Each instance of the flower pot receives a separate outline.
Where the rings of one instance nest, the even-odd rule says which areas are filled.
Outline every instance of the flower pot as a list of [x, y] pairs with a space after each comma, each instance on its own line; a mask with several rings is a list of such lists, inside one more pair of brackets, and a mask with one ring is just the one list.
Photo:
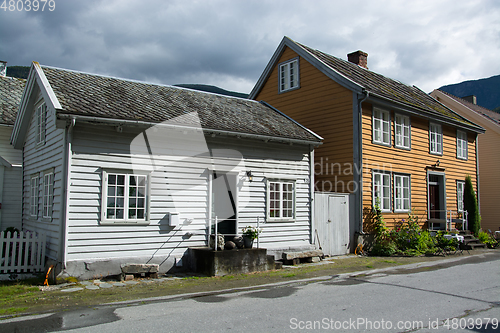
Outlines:
[[243, 236], [244, 247], [247, 248], [252, 248], [253, 246], [254, 239], [253, 239], [249, 237]]

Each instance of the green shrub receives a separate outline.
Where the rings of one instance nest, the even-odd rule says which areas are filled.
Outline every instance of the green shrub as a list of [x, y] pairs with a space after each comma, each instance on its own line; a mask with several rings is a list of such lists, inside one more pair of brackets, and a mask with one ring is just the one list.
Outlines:
[[394, 230], [388, 231], [383, 223], [383, 228], [378, 229], [382, 231], [376, 236], [375, 243], [370, 254], [382, 256], [388, 256], [396, 254], [411, 256], [416, 256], [428, 253], [433, 253], [435, 248], [433, 240], [429, 232], [421, 229], [418, 221], [418, 217], [413, 209], [408, 215], [408, 218], [398, 222]]
[[480, 232], [477, 237], [480, 241], [481, 243], [486, 244], [488, 248], [494, 248], [497, 242], [493, 236], [485, 232]]
[[476, 195], [473, 188], [472, 181], [470, 175], [467, 175], [465, 180], [464, 197], [464, 208], [468, 213], [468, 228], [474, 235], [478, 235], [480, 229], [481, 219], [479, 212]]

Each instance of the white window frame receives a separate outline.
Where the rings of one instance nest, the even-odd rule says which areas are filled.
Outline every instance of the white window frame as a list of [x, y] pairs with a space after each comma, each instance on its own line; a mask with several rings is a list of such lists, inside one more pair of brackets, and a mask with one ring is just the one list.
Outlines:
[[372, 138], [373, 142], [379, 144], [387, 146], [391, 146], [391, 116], [389, 111], [377, 108], [373, 108], [372, 123], [372, 134], [373, 132]]
[[[391, 174], [386, 172], [372, 171], [372, 196], [373, 201], [372, 203], [374, 207], [377, 202], [377, 199], [380, 198], [380, 203], [379, 201], [380, 208], [382, 212], [392, 212], [391, 205]], [[384, 189], [386, 189], [388, 193], [384, 197]]]
[[35, 140], [37, 145], [41, 145], [45, 143], [46, 129], [46, 119], [47, 107], [46, 105], [43, 101], [41, 104], [37, 106], [36, 111], [36, 136]]
[[399, 114], [395, 114], [394, 122], [395, 132], [395, 147], [405, 149], [411, 149], [411, 125], [409, 116]]
[[465, 181], [457, 181], [457, 210], [459, 213], [463, 213], [464, 209], [464, 199]]
[[[296, 215], [296, 181], [294, 180], [272, 179], [268, 179], [266, 184], [267, 192], [266, 198], [267, 198], [266, 212], [267, 220], [275, 222], [284, 221], [295, 221]], [[286, 201], [288, 204], [292, 204], [292, 208], [287, 207], [286, 210], [289, 213], [284, 215], [293, 215], [291, 216], [283, 216], [285, 211], [283, 203], [284, 203], [284, 194], [291, 192], [286, 190], [288, 189], [283, 189], [284, 185], [291, 186], [292, 188], [291, 190], [292, 198], [287, 198]], [[276, 184], [279, 188], [274, 191], [274, 195], [278, 194], [278, 198], [272, 198], [272, 193], [271, 189], [272, 187], [276, 188]], [[275, 210], [278, 214], [271, 213]], [[278, 203], [280, 207], [276, 207], [276, 203]]]
[[411, 208], [411, 179], [410, 175], [406, 174], [394, 174], [394, 212], [409, 212]]
[[54, 192], [54, 175], [53, 171], [47, 171], [43, 173], [42, 192], [42, 217], [45, 219], [52, 219], [53, 206]]
[[468, 143], [467, 132], [457, 130], [457, 158], [460, 159], [467, 160], [468, 158]]
[[30, 177], [30, 216], [34, 218], [38, 218], [39, 200], [39, 174], [35, 174]]
[[431, 154], [440, 155], [444, 154], [443, 153], [443, 135], [442, 126], [439, 124], [434, 123], [430, 123], [429, 128], [429, 149]]
[[[101, 191], [102, 195], [101, 210], [101, 224], [135, 224], [149, 224], [150, 216], [150, 175], [146, 173], [141, 173], [126, 171], [113, 171], [103, 171], [102, 176], [102, 184]], [[116, 192], [114, 196], [110, 196], [108, 192], [109, 178], [111, 176], [124, 176], [124, 186], [123, 196], [118, 196]], [[133, 197], [130, 196], [130, 189], [136, 186], [130, 184], [131, 177], [144, 178], [144, 182], [143, 197], [139, 196]], [[139, 209], [144, 209], [144, 213], [142, 218], [133, 218], [129, 217], [129, 210], [137, 207], [132, 207], [129, 202], [135, 198], [136, 200], [144, 199], [144, 205]], [[115, 199], [115, 203], [114, 208], [118, 207], [123, 210], [123, 218], [109, 217], [108, 214], [108, 197], [114, 197]], [[117, 199], [122, 199], [122, 206], [117, 206]]]
[[298, 57], [279, 64], [279, 93], [280, 93], [300, 88], [299, 81], [299, 59]]

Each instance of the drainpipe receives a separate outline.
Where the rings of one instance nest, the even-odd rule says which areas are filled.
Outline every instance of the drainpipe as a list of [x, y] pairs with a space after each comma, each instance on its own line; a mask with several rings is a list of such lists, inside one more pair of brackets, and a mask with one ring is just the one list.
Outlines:
[[66, 264], [67, 244], [68, 234], [68, 221], [69, 199], [70, 170], [71, 160], [72, 141], [73, 129], [76, 123], [76, 118], [71, 118], [70, 122], [65, 131], [64, 159], [63, 166], [63, 175], [62, 179], [64, 192], [62, 206], [61, 231], [61, 254], [60, 256], [61, 260], [62, 270], [66, 269], [67, 265]]
[[309, 179], [310, 191], [310, 214], [311, 232], [310, 236], [311, 238], [312, 244], [316, 244], [314, 236], [315, 224], [315, 211], [314, 206], [315, 184], [314, 155], [314, 146], [310, 145], [309, 148], [310, 175]]
[[362, 103], [367, 100], [369, 96], [369, 92], [363, 89], [364, 96], [358, 96], [358, 112], [357, 117], [358, 117], [357, 121], [358, 131], [358, 158], [359, 156], [358, 165], [358, 169], [360, 172], [358, 176], [358, 198], [357, 203], [359, 206], [358, 212], [359, 216], [359, 222], [358, 229], [360, 234], [364, 234], [363, 227], [363, 166], [362, 143]]

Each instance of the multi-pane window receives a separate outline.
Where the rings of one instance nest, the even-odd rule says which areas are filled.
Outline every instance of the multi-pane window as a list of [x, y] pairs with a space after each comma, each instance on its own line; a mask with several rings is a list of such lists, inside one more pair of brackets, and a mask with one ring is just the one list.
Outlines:
[[410, 207], [410, 175], [404, 175], [394, 174], [394, 208], [395, 212], [409, 211]]
[[37, 175], [33, 175], [30, 180], [30, 215], [34, 217], [38, 217], [38, 205], [39, 189], [38, 182], [39, 184], [39, 180], [38, 173]]
[[270, 219], [289, 220], [293, 220], [295, 216], [295, 183], [290, 181], [270, 181], [268, 184], [268, 216]]
[[382, 212], [391, 212], [391, 176], [389, 173], [373, 172], [373, 205], [378, 203], [380, 208]]
[[299, 77], [298, 62], [298, 58], [290, 61], [283, 63], [279, 65], [279, 91], [282, 92], [289, 90], [294, 89], [299, 87]]
[[457, 208], [458, 212], [463, 212], [464, 208], [464, 194], [465, 182], [461, 181], [457, 181]]
[[467, 137], [467, 133], [462, 131], [457, 130], [457, 158], [462, 159], [468, 159], [467, 142], [468, 142]]
[[54, 174], [51, 172], [47, 173], [45, 173], [43, 177], [43, 193], [42, 208], [43, 214], [41, 215], [45, 218], [51, 218], [52, 216], [52, 209], [54, 193]]
[[443, 144], [442, 129], [441, 125], [431, 123], [430, 126], [429, 136], [430, 142], [430, 153], [435, 154], [439, 154], [440, 156], [443, 152]]
[[386, 145], [391, 145], [391, 124], [390, 115], [389, 111], [382, 110], [380, 109], [374, 108], [373, 113], [373, 122], [372, 120], [373, 128], [373, 142]]
[[401, 148], [410, 149], [410, 120], [409, 116], [405, 116], [397, 114], [395, 116], [395, 147]]
[[45, 103], [43, 103], [37, 107], [36, 112], [36, 128], [37, 128], [35, 140], [37, 144], [45, 143], [46, 115], [47, 108]]
[[104, 183], [103, 192], [105, 195], [105, 207], [103, 207], [104, 216], [104, 220], [119, 222], [135, 222], [147, 220], [147, 192], [148, 176], [144, 175], [138, 175], [123, 173], [110, 173], [104, 172]]

